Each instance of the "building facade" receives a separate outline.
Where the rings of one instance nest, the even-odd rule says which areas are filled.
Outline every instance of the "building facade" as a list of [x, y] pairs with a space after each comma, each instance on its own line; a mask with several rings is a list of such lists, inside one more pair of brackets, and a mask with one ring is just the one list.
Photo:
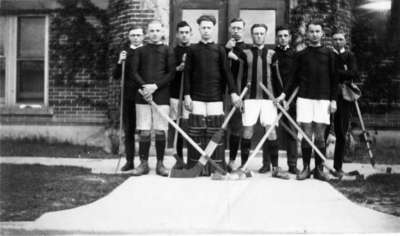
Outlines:
[[[351, 19], [351, 7], [347, 1], [281, 0], [152, 0], [78, 0], [74, 1], [64, 0], [2, 0], [0, 4], [0, 118], [0, 138], [14, 137], [40, 137], [76, 143], [102, 146], [108, 129], [118, 126], [119, 83], [111, 79], [111, 72], [115, 64], [118, 52], [126, 40], [127, 30], [134, 25], [146, 25], [150, 20], [159, 19], [165, 26], [165, 43], [175, 45], [175, 24], [181, 20], [187, 20], [193, 27], [193, 42], [197, 41], [199, 37], [195, 22], [198, 16], [205, 13], [214, 15], [218, 19], [217, 32], [214, 36], [215, 42], [224, 43], [228, 38], [228, 21], [235, 17], [241, 17], [246, 21], [247, 31], [253, 23], [262, 22], [268, 24], [267, 44], [273, 45], [275, 41], [275, 26], [289, 24], [298, 27], [309, 19], [318, 15], [327, 23], [328, 34], [330, 25], [340, 26], [349, 32]], [[247, 32], [245, 41], [250, 42], [250, 36]]]

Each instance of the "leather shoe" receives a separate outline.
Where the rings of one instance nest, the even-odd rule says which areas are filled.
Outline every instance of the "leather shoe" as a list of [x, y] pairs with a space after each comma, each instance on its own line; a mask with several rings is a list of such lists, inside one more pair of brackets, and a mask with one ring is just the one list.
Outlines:
[[311, 174], [310, 168], [309, 166], [305, 166], [302, 171], [298, 174], [297, 173], [296, 179], [299, 180], [304, 180], [310, 178]]
[[137, 168], [133, 169], [132, 174], [134, 176], [138, 176], [145, 175], [149, 173], [149, 169], [148, 162], [146, 161], [141, 161], [140, 165]]
[[156, 174], [162, 176], [166, 177], [170, 174], [169, 173], [168, 169], [164, 166], [162, 161], [157, 161], [156, 168]]

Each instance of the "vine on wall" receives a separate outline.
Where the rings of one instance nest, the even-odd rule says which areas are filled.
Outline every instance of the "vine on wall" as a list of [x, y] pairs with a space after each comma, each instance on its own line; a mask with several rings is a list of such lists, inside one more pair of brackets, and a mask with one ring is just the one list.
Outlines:
[[73, 85], [84, 84], [86, 87], [89, 80], [107, 80], [107, 57], [109, 41], [108, 33], [109, 29], [108, 16], [105, 10], [101, 9], [96, 6], [89, 0], [57, 0], [62, 7], [57, 11], [53, 15], [51, 23], [51, 60], [55, 69], [54, 76], [57, 84]]

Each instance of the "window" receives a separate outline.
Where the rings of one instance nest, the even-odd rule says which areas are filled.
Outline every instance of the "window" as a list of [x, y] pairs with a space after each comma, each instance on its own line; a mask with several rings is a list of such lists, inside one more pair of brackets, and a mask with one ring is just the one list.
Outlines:
[[45, 26], [45, 19], [42, 17], [20, 17], [18, 20], [18, 31], [17, 64], [17, 102], [28, 103], [44, 103], [44, 66]]
[[4, 53], [5, 45], [5, 23], [5, 19], [4, 17], [0, 17], [0, 32], [2, 32], [0, 36], [0, 104], [3, 104], [5, 100], [5, 51]]
[[1, 18], [1, 29], [3, 33], [1, 34], [0, 57], [0, 102], [5, 105], [28, 104], [34, 104], [47, 105], [47, 85], [48, 77], [47, 73], [48, 69], [48, 58], [47, 54], [48, 42], [48, 31], [47, 33], [48, 21], [46, 16], [7, 16]]

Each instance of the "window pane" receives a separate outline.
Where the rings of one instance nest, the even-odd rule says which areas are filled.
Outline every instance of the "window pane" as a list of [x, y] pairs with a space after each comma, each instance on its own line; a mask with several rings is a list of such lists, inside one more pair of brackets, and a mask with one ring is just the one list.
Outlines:
[[45, 17], [19, 17], [18, 38], [18, 57], [23, 58], [29, 57], [42, 58], [44, 57], [45, 33]]
[[5, 41], [6, 34], [5, 19], [4, 17], [0, 17], [0, 102], [2, 102], [4, 101], [5, 93], [5, 59], [4, 55]]
[[17, 85], [18, 90], [17, 93], [17, 102], [35, 102], [44, 103], [44, 61], [18, 61], [18, 69], [17, 74], [18, 78]]
[[4, 55], [4, 50], [5, 46], [4, 45], [6, 33], [5, 20], [5, 18], [4, 17], [0, 17], [0, 56]]
[[240, 18], [241, 18], [246, 22], [246, 26], [250, 26], [249, 27], [249, 29], [245, 31], [244, 36], [244, 41], [251, 44], [252, 40], [250, 32], [250, 28], [253, 24], [258, 23], [263, 23], [267, 25], [268, 29], [265, 43], [268, 44], [275, 44], [275, 31], [276, 11], [274, 10], [240, 10]]
[[0, 57], [0, 102], [2, 97], [3, 99], [5, 96], [5, 58], [1, 56]]
[[[198, 26], [196, 22], [197, 18], [204, 14], [211, 15], [215, 16], [217, 23], [218, 21], [218, 10], [206, 9], [183, 9], [182, 12], [182, 20], [188, 21], [189, 26], [190, 24], [193, 29], [192, 31], [193, 35], [190, 42], [195, 43], [196, 43], [200, 41], [201, 37], [200, 36], [199, 30], [197, 28]], [[218, 42], [218, 22], [215, 26], [215, 27], [214, 31], [212, 35], [212, 40], [216, 42]]]

